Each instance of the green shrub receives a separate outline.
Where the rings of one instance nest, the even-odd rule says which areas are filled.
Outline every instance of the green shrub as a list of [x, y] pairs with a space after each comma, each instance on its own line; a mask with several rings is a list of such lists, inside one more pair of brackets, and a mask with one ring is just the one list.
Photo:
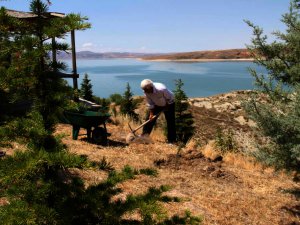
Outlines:
[[[274, 32], [276, 40], [268, 43], [267, 36], [263, 35], [263, 30], [249, 21], [246, 21], [253, 30], [254, 37], [251, 44], [247, 47], [255, 60], [255, 63], [265, 68], [267, 74], [261, 74], [250, 68], [250, 73], [255, 79], [258, 94], [253, 96], [246, 106], [246, 110], [252, 119], [257, 123], [259, 135], [268, 137], [270, 141], [269, 144], [259, 146], [259, 151], [254, 155], [260, 160], [268, 165], [273, 166], [277, 169], [282, 169], [286, 171], [296, 171], [300, 174], [300, 91], [300, 56], [299, 52], [300, 46], [300, 37], [299, 33], [300, 27], [300, 8], [299, 0], [291, 0], [289, 12], [283, 15], [282, 20], [286, 27], [285, 33], [279, 32]], [[264, 102], [259, 102], [259, 97], [262, 93], [268, 97], [268, 101]]]
[[189, 110], [189, 106], [188, 99], [185, 93], [182, 88], [184, 84], [181, 79], [175, 81], [176, 87], [175, 92], [174, 90], [175, 98], [175, 115], [176, 129], [177, 141], [185, 143], [193, 136], [194, 132], [195, 129], [193, 125], [194, 123], [193, 115], [192, 114]]
[[85, 72], [84, 77], [81, 84], [80, 93], [81, 97], [86, 100], [90, 101], [94, 101], [92, 87], [91, 81], [88, 77], [88, 74], [86, 73]]
[[120, 109], [121, 114], [126, 115], [127, 115], [131, 118], [136, 121], [138, 121], [138, 115], [135, 111], [135, 110], [137, 107], [137, 103], [133, 98], [133, 94], [131, 91], [131, 89], [129, 83], [127, 83], [125, 92], [124, 92], [121, 104]]
[[219, 128], [217, 131], [216, 137], [215, 138], [215, 142], [216, 146], [220, 149], [221, 153], [224, 153], [222, 154], [229, 152], [236, 152], [237, 150], [237, 145], [234, 139], [233, 133], [232, 130], [227, 130], [223, 131]]
[[111, 102], [116, 104], [117, 105], [121, 105], [123, 98], [121, 94], [115, 93], [113, 95], [112, 93], [109, 97], [109, 98]]

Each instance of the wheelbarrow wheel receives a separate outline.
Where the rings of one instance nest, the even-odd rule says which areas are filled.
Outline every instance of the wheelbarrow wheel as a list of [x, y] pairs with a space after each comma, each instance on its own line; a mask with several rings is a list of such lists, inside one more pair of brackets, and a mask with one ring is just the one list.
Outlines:
[[107, 143], [107, 134], [104, 128], [100, 127], [95, 128], [92, 132], [92, 139], [95, 143], [103, 145], [106, 145]]

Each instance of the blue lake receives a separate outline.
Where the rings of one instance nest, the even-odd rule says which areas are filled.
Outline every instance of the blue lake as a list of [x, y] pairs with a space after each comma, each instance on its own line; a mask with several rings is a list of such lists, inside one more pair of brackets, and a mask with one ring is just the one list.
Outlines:
[[[143, 95], [140, 85], [141, 80], [148, 78], [154, 81], [163, 83], [171, 90], [175, 90], [175, 79], [181, 79], [184, 83], [183, 89], [189, 97], [204, 97], [236, 90], [240, 90], [253, 89], [254, 78], [249, 73], [248, 68], [254, 68], [259, 72], [264, 72], [263, 68], [260, 68], [251, 62], [195, 62], [191, 63], [181, 62], [164, 62], [142, 61], [131, 59], [83, 60], [79, 59], [77, 62], [77, 69], [80, 76], [78, 82], [80, 87], [84, 74], [87, 73], [92, 82], [94, 95], [101, 97], [108, 97], [114, 93], [118, 93], [123, 94], [125, 90], [126, 84], [128, 81], [134, 95]], [[69, 68], [72, 68], [70, 60], [66, 61]], [[72, 85], [72, 80], [68, 79], [69, 84]]]

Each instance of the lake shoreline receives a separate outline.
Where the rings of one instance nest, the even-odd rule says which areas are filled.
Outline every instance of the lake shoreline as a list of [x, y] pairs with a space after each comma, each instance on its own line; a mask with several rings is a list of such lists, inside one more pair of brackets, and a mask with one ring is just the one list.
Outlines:
[[252, 58], [234, 59], [152, 59], [136, 58], [137, 60], [144, 61], [162, 62], [252, 62], [255, 60]]

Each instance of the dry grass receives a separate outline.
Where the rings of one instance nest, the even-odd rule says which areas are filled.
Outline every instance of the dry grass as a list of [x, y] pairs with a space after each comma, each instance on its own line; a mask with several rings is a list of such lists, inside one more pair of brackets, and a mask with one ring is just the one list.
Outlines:
[[[172, 186], [172, 190], [167, 193], [168, 195], [180, 197], [182, 201], [178, 203], [168, 203], [164, 205], [169, 215], [176, 213], [180, 214], [188, 209], [195, 215], [204, 216], [204, 224], [290, 224], [299, 222], [299, 214], [291, 213], [299, 207], [299, 203], [293, 195], [284, 192], [283, 190], [299, 189], [298, 185], [292, 181], [289, 176], [276, 174], [272, 171], [264, 170], [252, 161], [237, 154], [226, 154], [222, 162], [213, 162], [207, 158], [211, 157], [218, 152], [212, 143], [200, 148], [196, 139], [191, 139], [187, 146], [178, 154], [178, 147], [165, 144], [161, 129], [157, 129], [151, 136], [153, 143], [147, 144], [133, 143], [129, 145], [125, 145], [125, 137], [129, 131], [125, 121], [121, 123], [119, 118], [119, 125], [108, 125], [108, 131], [112, 134], [107, 147], [100, 146], [87, 142], [85, 136], [80, 136], [79, 140], [71, 140], [71, 136], [66, 136], [63, 141], [67, 144], [71, 152], [78, 154], [86, 154], [90, 160], [101, 160], [104, 156], [118, 171], [127, 164], [137, 169], [150, 167], [158, 169], [159, 175], [155, 177], [140, 175], [135, 179], [126, 181], [118, 185], [125, 191], [115, 198], [126, 199], [127, 194], [136, 194], [145, 192], [148, 188], [153, 186], [168, 185]], [[106, 175], [102, 173], [93, 171], [77, 171], [89, 185], [105, 179]], [[59, 125], [56, 132], [71, 134], [71, 127], [67, 125]]]
[[13, 152], [20, 151], [25, 151], [27, 149], [26, 145], [15, 142], [9, 143], [10, 146], [4, 147], [1, 148], [1, 151], [4, 151], [6, 155], [12, 155], [15, 153]]
[[[232, 152], [228, 152], [223, 155], [222, 154], [223, 161], [224, 163], [240, 168], [247, 170], [254, 171], [267, 171], [272, 170], [270, 171], [274, 172], [272, 169], [263, 167], [263, 165], [259, 163], [252, 157], [244, 155], [239, 153]], [[212, 160], [221, 155], [220, 151], [216, 146], [214, 141], [210, 141], [209, 143], [202, 148], [200, 148], [200, 150], [206, 158], [210, 159]]]
[[[125, 141], [126, 137], [130, 131], [128, 123], [135, 129], [140, 123], [134, 123], [125, 117], [118, 116], [112, 119], [113, 123], [107, 125], [108, 132], [111, 133], [107, 146], [97, 145], [89, 142], [85, 136], [86, 131], [82, 129], [78, 140], [71, 140], [72, 129], [71, 125], [57, 125], [56, 134], [66, 134], [63, 140], [71, 153], [87, 156], [90, 160], [99, 161], [104, 157], [115, 169], [120, 170], [127, 165], [137, 169], [148, 168], [154, 168], [158, 170], [158, 177], [139, 175], [135, 179], [126, 181], [118, 185], [124, 191], [113, 199], [126, 199], [127, 194], [136, 194], [145, 192], [149, 187], [164, 185], [170, 185], [173, 189], [165, 194], [178, 197], [182, 200], [178, 203], [164, 203], [168, 215], [181, 214], [188, 209], [195, 215], [203, 216], [205, 224], [262, 224], [300, 224], [300, 204], [296, 194], [300, 192], [300, 186], [293, 181], [291, 177], [284, 174], [275, 173], [272, 169], [268, 169], [255, 162], [252, 158], [236, 153], [228, 153], [223, 156], [223, 160], [215, 162], [212, 160], [220, 153], [212, 141], [215, 137], [216, 131], [219, 127], [241, 132], [238, 138], [240, 146], [246, 143], [242, 152], [251, 151], [252, 135], [248, 133], [251, 128], [240, 124], [234, 119], [237, 115], [232, 113], [222, 112], [212, 109], [193, 107], [192, 111], [196, 121], [196, 135], [187, 144], [185, 148], [181, 149], [176, 146], [166, 144], [161, 126], [157, 126], [150, 137], [152, 141], [145, 144], [134, 142], [128, 145]], [[77, 174], [83, 178], [86, 186], [93, 185], [106, 179], [107, 173], [102, 171], [73, 169], [72, 173]], [[139, 108], [138, 113], [143, 116], [144, 108]], [[159, 124], [165, 119], [160, 115]], [[11, 155], [14, 149], [8, 149]], [[6, 199], [0, 199], [0, 204]], [[243, 112], [236, 111], [239, 115]], [[129, 217], [138, 216], [134, 214]]]
[[272, 169], [268, 169], [263, 167], [261, 164], [256, 161], [251, 157], [235, 153], [226, 153], [224, 157], [224, 162], [230, 165], [247, 170], [254, 171], [266, 171], [270, 170], [273, 171]]
[[211, 141], [201, 149], [201, 151], [205, 157], [213, 160], [214, 159], [221, 154], [219, 152], [215, 145], [214, 141]]

